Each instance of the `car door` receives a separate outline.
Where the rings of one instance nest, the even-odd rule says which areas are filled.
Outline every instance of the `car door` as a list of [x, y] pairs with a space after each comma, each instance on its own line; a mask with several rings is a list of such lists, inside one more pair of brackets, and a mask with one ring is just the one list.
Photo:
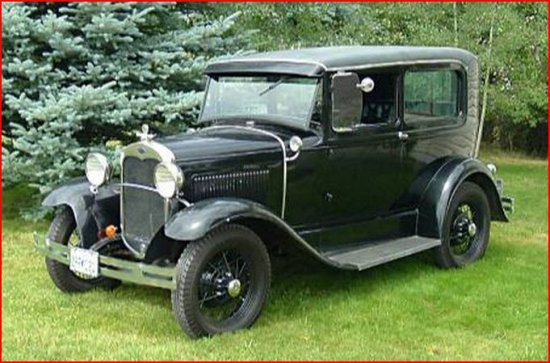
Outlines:
[[[418, 191], [423, 189], [433, 173], [448, 157], [460, 155], [465, 156], [471, 156], [475, 141], [476, 123], [466, 123], [467, 117], [466, 75], [464, 69], [456, 64], [443, 63], [438, 65], [408, 67], [404, 72], [403, 81], [403, 132], [407, 137], [407, 141], [404, 145], [403, 162], [403, 168], [408, 170], [408, 175], [414, 176], [414, 182]], [[417, 202], [411, 199], [410, 204]]]
[[363, 93], [363, 111], [358, 124], [346, 131], [339, 131], [333, 126], [338, 120], [332, 119], [332, 126], [328, 132], [323, 176], [325, 200], [321, 222], [324, 230], [321, 236], [321, 245], [327, 245], [353, 243], [388, 237], [400, 233], [402, 220], [398, 217], [403, 208], [399, 201], [407, 191], [409, 177], [403, 177], [401, 168], [402, 164], [403, 142], [400, 136], [401, 126], [398, 109], [400, 74], [394, 70], [371, 70], [358, 73], [360, 79], [370, 78], [375, 87], [370, 93]]

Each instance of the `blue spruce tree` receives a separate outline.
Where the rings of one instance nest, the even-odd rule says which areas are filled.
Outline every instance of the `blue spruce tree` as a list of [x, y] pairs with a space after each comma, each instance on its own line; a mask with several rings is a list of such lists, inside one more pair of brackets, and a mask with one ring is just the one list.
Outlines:
[[201, 5], [180, 4], [93, 3], [43, 4], [3, 3], [3, 10], [3, 90], [2, 156], [3, 182], [9, 184], [21, 182], [31, 184], [44, 194], [61, 181], [82, 173], [84, 157], [90, 149], [101, 149], [114, 155], [119, 146], [134, 140], [133, 132], [144, 122], [159, 130], [183, 130], [194, 122], [202, 95], [203, 81], [201, 73], [208, 59], [239, 52], [249, 37], [249, 33], [239, 34], [232, 29], [237, 15], [209, 20], [201, 10]]

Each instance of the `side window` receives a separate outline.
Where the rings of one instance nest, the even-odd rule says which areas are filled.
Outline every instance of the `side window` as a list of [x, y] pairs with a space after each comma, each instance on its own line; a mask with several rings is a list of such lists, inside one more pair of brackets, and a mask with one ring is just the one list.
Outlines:
[[460, 73], [453, 70], [422, 70], [420, 71], [410, 71], [405, 74], [404, 81], [404, 117], [406, 125], [421, 126], [437, 126], [446, 125], [458, 122], [461, 115], [460, 95], [462, 87]]
[[369, 93], [363, 93], [363, 107], [361, 120], [361, 124], [365, 124], [369, 125], [376, 124], [386, 124], [393, 123], [397, 120], [396, 99], [396, 91], [398, 75], [391, 73], [365, 73], [359, 75], [362, 80], [367, 77], [371, 78], [374, 83], [374, 88]]

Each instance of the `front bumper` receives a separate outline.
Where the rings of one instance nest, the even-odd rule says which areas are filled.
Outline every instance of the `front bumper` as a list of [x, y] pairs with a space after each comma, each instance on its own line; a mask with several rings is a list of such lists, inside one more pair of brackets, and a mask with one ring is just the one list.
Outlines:
[[[111, 257], [103, 255], [99, 255], [99, 275], [127, 282], [173, 290], [176, 288], [176, 267], [163, 267]], [[70, 248], [66, 246], [34, 233], [35, 246], [39, 253], [51, 259], [59, 262], [65, 265], [69, 266], [70, 262]]]

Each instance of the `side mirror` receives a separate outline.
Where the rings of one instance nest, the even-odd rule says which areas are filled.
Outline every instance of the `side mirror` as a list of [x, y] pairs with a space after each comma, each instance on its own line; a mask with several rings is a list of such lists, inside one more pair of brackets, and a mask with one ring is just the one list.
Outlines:
[[332, 126], [335, 131], [349, 131], [353, 130], [354, 126], [360, 123], [362, 113], [363, 101], [362, 91], [357, 86], [359, 83], [359, 78], [357, 74], [353, 73], [336, 73], [332, 78]]

